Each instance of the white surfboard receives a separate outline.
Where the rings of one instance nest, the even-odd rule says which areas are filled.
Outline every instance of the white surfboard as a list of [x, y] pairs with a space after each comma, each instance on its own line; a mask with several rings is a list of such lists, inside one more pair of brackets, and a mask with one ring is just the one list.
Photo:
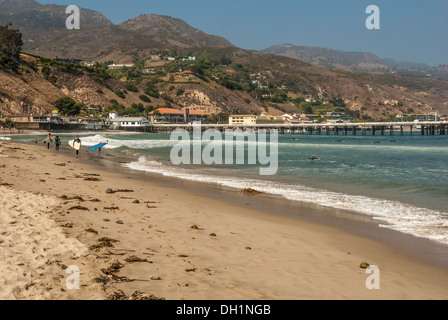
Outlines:
[[81, 144], [79, 143], [75, 143], [74, 140], [69, 141], [68, 143], [72, 148], [76, 150], [80, 150]]

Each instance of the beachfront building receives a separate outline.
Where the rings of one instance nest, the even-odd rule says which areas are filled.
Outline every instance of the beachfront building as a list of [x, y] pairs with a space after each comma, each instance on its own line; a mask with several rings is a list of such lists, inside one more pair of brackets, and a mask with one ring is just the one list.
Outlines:
[[257, 122], [257, 115], [232, 115], [230, 116], [229, 117], [229, 124], [232, 125], [238, 124], [247, 125], [255, 125]]
[[8, 116], [12, 121], [14, 123], [22, 123], [35, 122], [39, 122], [41, 123], [46, 122], [57, 123], [62, 121], [62, 120], [58, 115], [48, 114], [43, 115], [23, 114], [18, 114], [14, 115]]
[[284, 114], [282, 117], [286, 123], [296, 123], [294, 124], [301, 123], [312, 123], [317, 121], [323, 117], [321, 115], [313, 114]]
[[118, 118], [119, 115], [117, 111], [112, 111], [110, 112], [109, 113], [109, 120], [115, 119]]
[[263, 115], [257, 117], [256, 120], [256, 124], [284, 124], [285, 122], [282, 116], [274, 116], [265, 114], [261, 114]]
[[160, 108], [155, 110], [150, 113], [150, 119], [151, 123], [170, 124], [180, 124], [193, 122], [197, 122], [206, 123], [209, 116], [209, 114], [199, 110], [195, 110], [188, 108], [184, 108], [181, 110], [170, 108]]
[[438, 119], [438, 113], [436, 112], [431, 112], [427, 114], [400, 114], [395, 117], [401, 121], [410, 121], [408, 120], [417, 121], [437, 121]]
[[118, 118], [111, 119], [110, 122], [112, 123], [112, 127], [115, 128], [121, 127], [125, 128], [130, 127], [143, 127], [149, 125], [149, 121], [146, 118], [142, 117], [116, 117]]
[[347, 115], [346, 113], [342, 112], [327, 112], [324, 117], [330, 120], [334, 120], [349, 121], [354, 120], [354, 118]]

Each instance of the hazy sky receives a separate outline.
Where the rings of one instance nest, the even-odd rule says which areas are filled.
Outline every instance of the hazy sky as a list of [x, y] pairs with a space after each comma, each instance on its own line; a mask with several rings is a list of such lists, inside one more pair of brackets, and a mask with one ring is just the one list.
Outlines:
[[[323, 47], [348, 51], [360, 51], [371, 52], [382, 58], [391, 58], [402, 61], [423, 62], [431, 65], [448, 64], [448, 0], [442, 0], [267, 0], [37, 0], [42, 4], [52, 3], [66, 5], [74, 5], [99, 11], [116, 24], [144, 13], [153, 13], [180, 18], [189, 24], [210, 34], [222, 36], [240, 48], [260, 50], [273, 45], [288, 43]], [[377, 5], [380, 10], [380, 30], [368, 30], [364, 24], [369, 15], [365, 13], [368, 5]]]

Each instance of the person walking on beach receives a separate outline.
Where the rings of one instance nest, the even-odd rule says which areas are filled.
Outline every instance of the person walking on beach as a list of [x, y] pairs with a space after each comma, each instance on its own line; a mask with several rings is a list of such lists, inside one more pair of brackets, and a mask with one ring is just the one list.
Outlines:
[[55, 141], [56, 149], [54, 150], [59, 151], [60, 145], [61, 145], [61, 141], [59, 137], [60, 136], [56, 136]]
[[[79, 137], [79, 134], [74, 141], [74, 143], [79, 143], [79, 144], [81, 148], [81, 141]], [[76, 157], [78, 160], [79, 154], [79, 150], [76, 150]]]
[[50, 145], [52, 142], [53, 141], [51, 137], [51, 133], [48, 133], [46, 140], [47, 148], [49, 151], [50, 149]]

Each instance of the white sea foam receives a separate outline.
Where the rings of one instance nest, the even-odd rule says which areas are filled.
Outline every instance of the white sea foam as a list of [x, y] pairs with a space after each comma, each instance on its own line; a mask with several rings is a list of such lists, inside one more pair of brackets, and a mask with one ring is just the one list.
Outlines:
[[176, 145], [178, 143], [177, 141], [163, 140], [162, 139], [158, 140], [125, 140], [111, 139], [100, 135], [91, 136], [82, 138], [82, 144], [86, 146], [92, 146], [108, 141], [108, 145], [104, 147], [107, 149], [116, 149], [121, 147], [125, 147], [130, 149], [143, 150], [164, 147], [168, 147]]
[[328, 207], [348, 210], [369, 216], [378, 221], [382, 227], [388, 228], [419, 237], [431, 239], [448, 245], [448, 213], [418, 207], [396, 201], [333, 192], [302, 186], [254, 179], [229, 177], [219, 175], [210, 170], [200, 173], [195, 170], [186, 169], [174, 166], [166, 165], [160, 162], [148, 160], [144, 157], [140, 157], [137, 161], [123, 165], [131, 169], [160, 174], [181, 179], [216, 184], [237, 189], [251, 188], [268, 194], [279, 195], [289, 200], [306, 202]]
[[[92, 146], [108, 141], [108, 145], [104, 148], [109, 149], [116, 149], [121, 147], [125, 147], [131, 149], [141, 150], [145, 150], [164, 147], [172, 147], [181, 143], [190, 144], [195, 140], [188, 141], [172, 140], [163, 139], [155, 140], [157, 139], [135, 140], [126, 140], [112, 139], [105, 137], [101, 135], [96, 135], [94, 136], [88, 136], [82, 138], [82, 144], [85, 146]], [[269, 144], [265, 142], [243, 141], [226, 141], [224, 135], [223, 138], [222, 145], [233, 144], [237, 144], [242, 143], [246, 145], [255, 145], [258, 147], [267, 145]], [[208, 144], [211, 142], [207, 140], [202, 140], [202, 144]]]

